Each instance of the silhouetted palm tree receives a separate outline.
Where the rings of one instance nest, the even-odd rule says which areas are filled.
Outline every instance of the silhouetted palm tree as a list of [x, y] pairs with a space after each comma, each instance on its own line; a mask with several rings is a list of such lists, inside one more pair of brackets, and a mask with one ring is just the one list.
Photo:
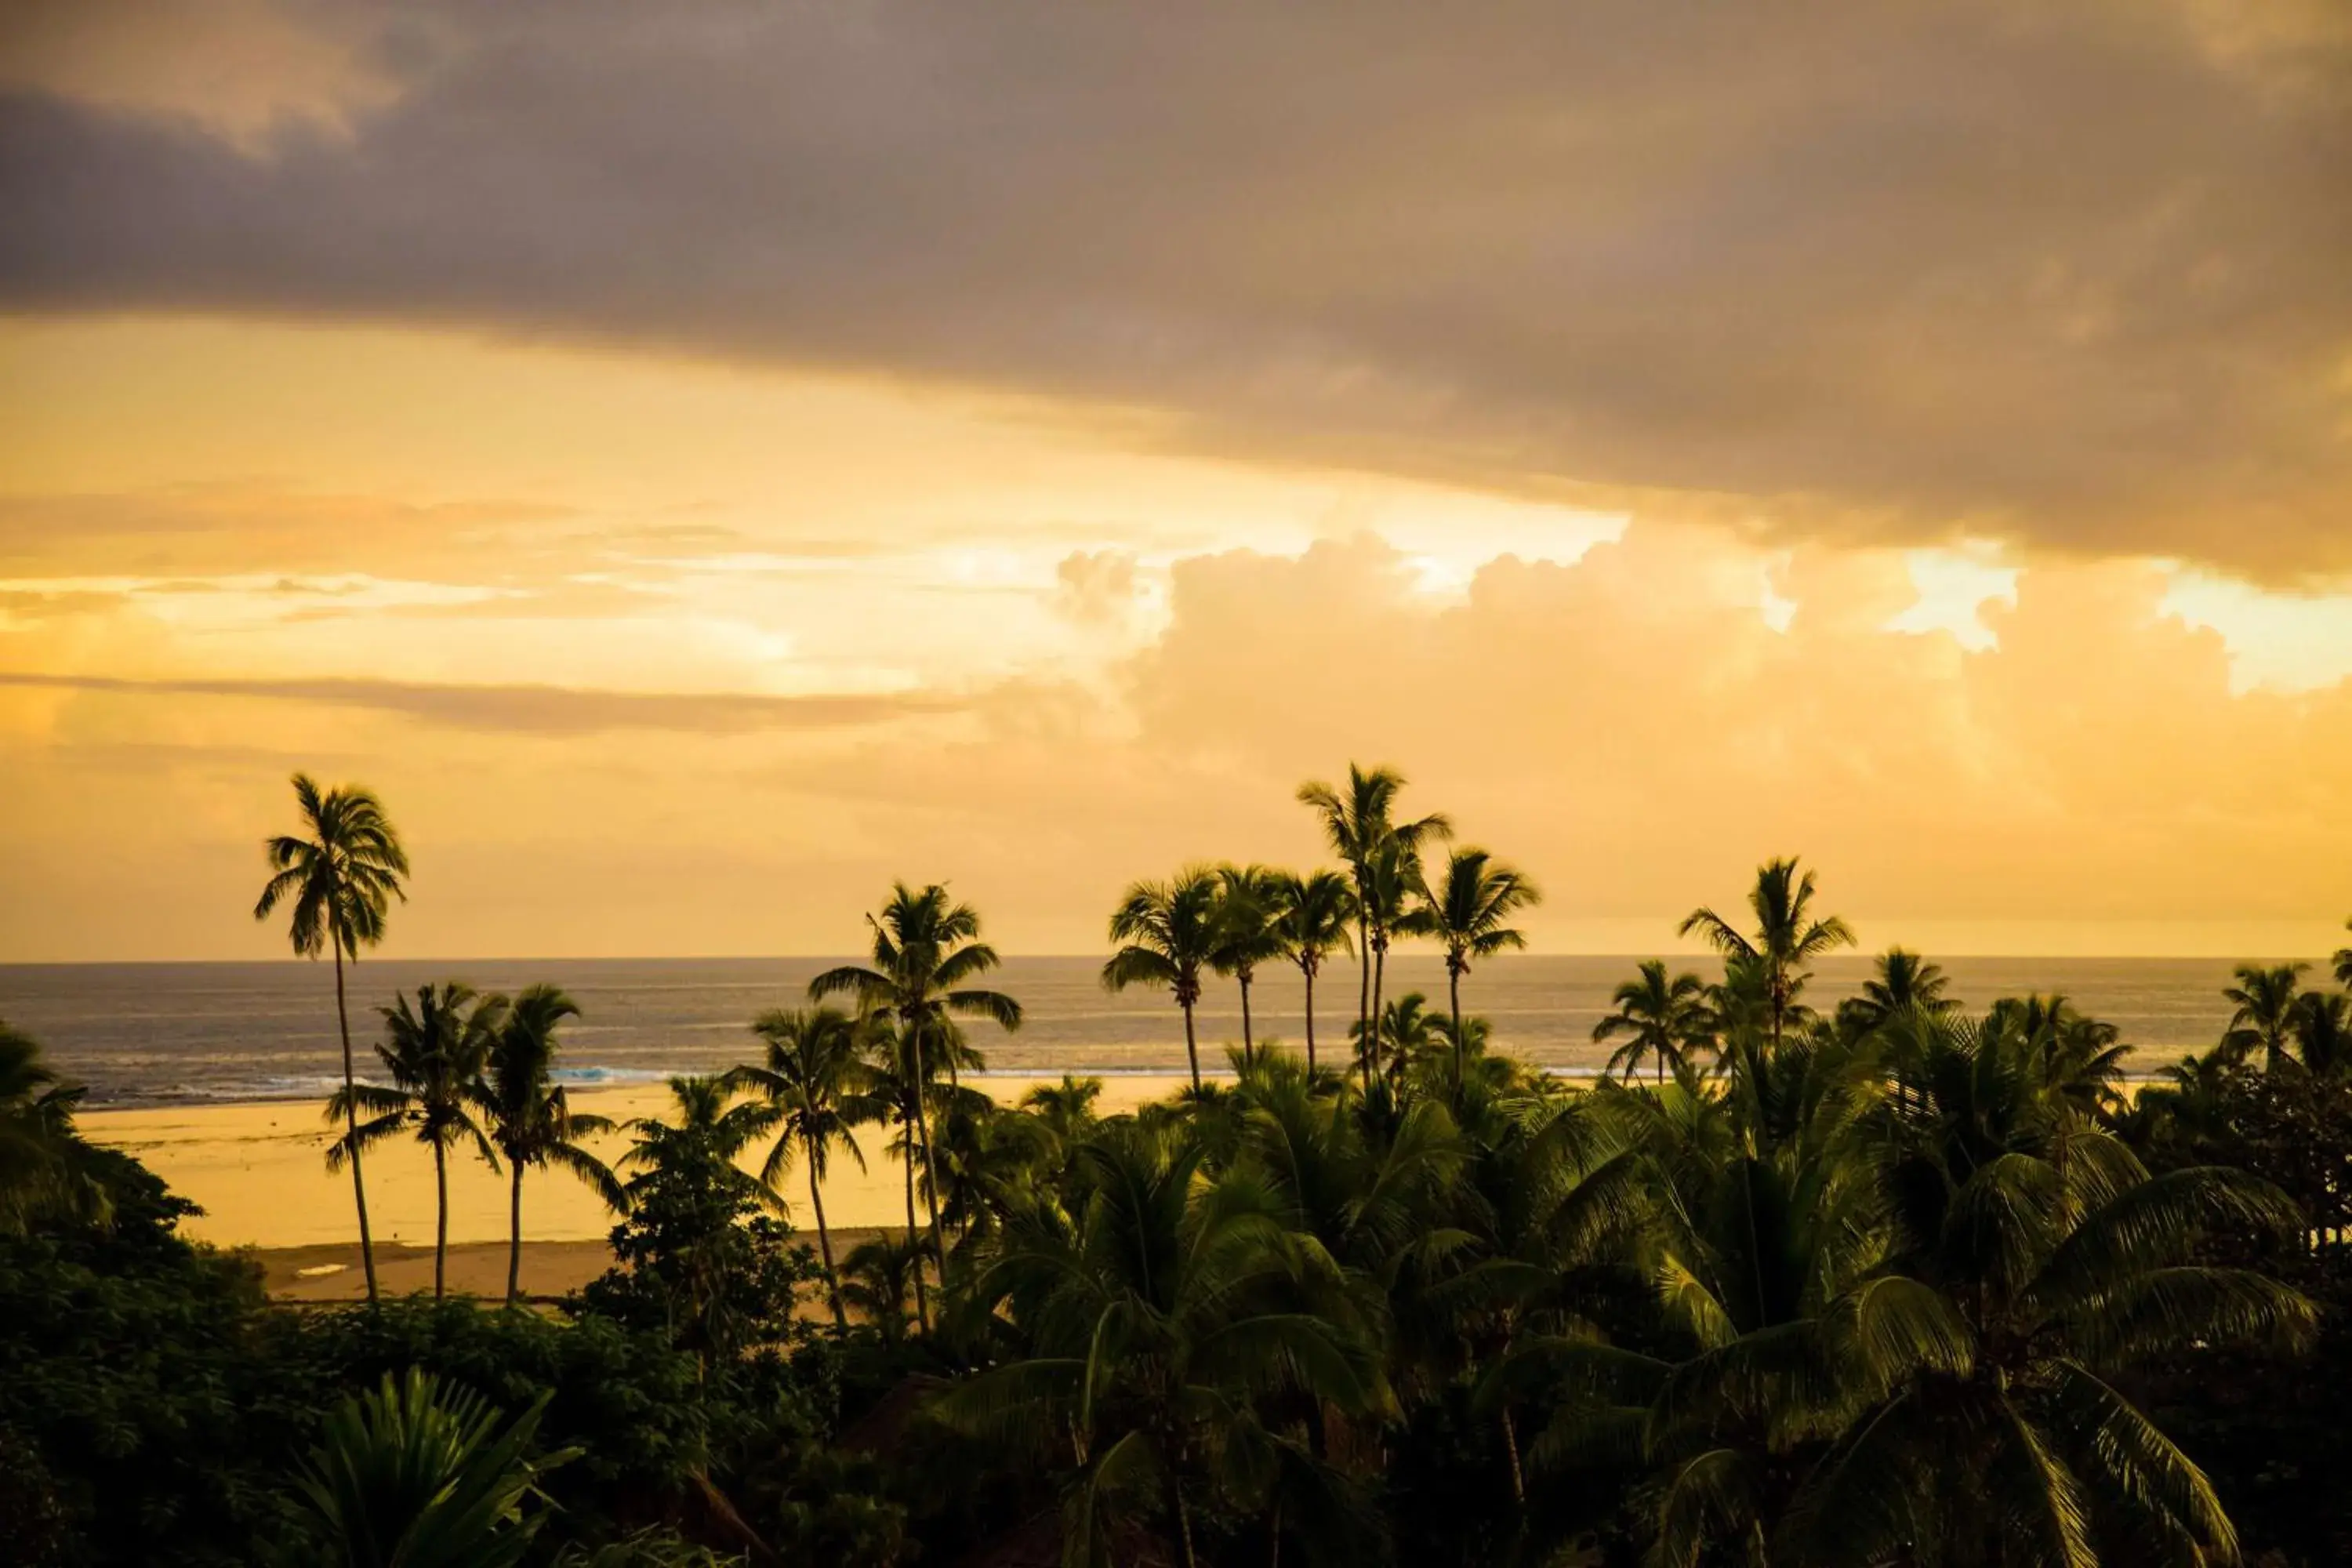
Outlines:
[[1701, 906], [1680, 924], [1677, 934], [1697, 933], [1728, 961], [1742, 960], [1756, 963], [1760, 971], [1771, 1046], [1777, 1050], [1811, 961], [1836, 947], [1850, 945], [1855, 941], [1851, 930], [1836, 916], [1815, 919], [1811, 914], [1816, 879], [1793, 858], [1774, 859], [1760, 868], [1748, 900], [1758, 925], [1752, 935], [1738, 931], [1710, 908]]
[[1225, 864], [1217, 869], [1220, 891], [1215, 921], [1218, 933], [1213, 964], [1218, 973], [1234, 975], [1238, 984], [1242, 1012], [1242, 1054], [1245, 1062], [1255, 1054], [1251, 1004], [1251, 989], [1257, 965], [1284, 956], [1284, 946], [1275, 926], [1280, 907], [1280, 874], [1262, 866], [1238, 867]]
[[1417, 853], [1424, 839], [1450, 837], [1451, 821], [1440, 813], [1401, 823], [1392, 820], [1395, 802], [1406, 781], [1396, 770], [1384, 766], [1367, 771], [1351, 762], [1344, 793], [1318, 781], [1301, 784], [1296, 797], [1318, 814], [1333, 853], [1349, 868], [1354, 881], [1360, 975], [1359, 1038], [1367, 1037], [1376, 1005], [1372, 972], [1377, 961], [1372, 938], [1373, 901], [1370, 896], [1374, 860], [1382, 847], [1394, 843], [1408, 854]]
[[1349, 881], [1335, 871], [1319, 870], [1305, 876], [1286, 875], [1280, 884], [1280, 903], [1276, 927], [1285, 954], [1300, 968], [1304, 982], [1307, 1063], [1311, 1070], [1316, 1066], [1315, 987], [1325, 956], [1333, 950], [1352, 951], [1348, 930], [1354, 914], [1354, 898]]
[[[951, 1026], [954, 1017], [985, 1017], [1009, 1031], [1021, 1026], [1021, 1005], [1008, 994], [970, 984], [1000, 963], [994, 949], [980, 940], [981, 919], [971, 905], [952, 901], [944, 886], [933, 883], [919, 892], [898, 881], [888, 902], [867, 921], [873, 933], [871, 965], [841, 965], [815, 976], [808, 990], [813, 1002], [843, 994], [853, 994], [868, 1018], [887, 1017], [896, 1025], [916, 1083], [923, 1084], [937, 1063], [945, 1062], [954, 1081], [960, 1041]], [[925, 1167], [935, 1253], [943, 1276], [947, 1259], [938, 1215], [938, 1193], [924, 1093], [918, 1091], [908, 1100]]]
[[[508, 1002], [500, 995], [479, 996], [460, 982], [419, 985], [414, 1010], [404, 995], [381, 1012], [386, 1034], [376, 1050], [393, 1082], [389, 1088], [357, 1082], [329, 1100], [326, 1115], [347, 1125], [346, 1136], [329, 1146], [329, 1168], [404, 1129], [433, 1151], [437, 1192], [434, 1296], [444, 1295], [448, 1212], [446, 1161], [450, 1148], [468, 1140], [496, 1172], [499, 1155], [475, 1116], [488, 1101], [483, 1079], [492, 1046], [505, 1022]], [[356, 1121], [361, 1110], [372, 1113], [370, 1121]]]
[[614, 1173], [579, 1142], [615, 1128], [608, 1117], [571, 1112], [566, 1089], [553, 1081], [558, 1028], [564, 1019], [580, 1016], [578, 1005], [557, 986], [534, 984], [517, 994], [491, 1042], [483, 1076], [483, 1104], [490, 1140], [508, 1162], [510, 1182], [510, 1251], [506, 1299], [509, 1306], [519, 1300], [522, 1230], [521, 1200], [523, 1175], [529, 1167], [560, 1166], [591, 1187], [611, 1208], [623, 1209], [628, 1201]]
[[[2338, 984], [2352, 989], [2352, 944], [2334, 952], [2332, 962], [2335, 977]], [[2347, 919], [2346, 925], [2347, 931], [2352, 931], [2352, 919]]]
[[883, 1113], [872, 1092], [858, 1022], [835, 1008], [808, 1010], [770, 1010], [751, 1026], [765, 1046], [761, 1063], [737, 1067], [725, 1077], [730, 1086], [756, 1092], [781, 1113], [779, 1135], [762, 1168], [761, 1179], [773, 1188], [787, 1174], [796, 1153], [803, 1158], [831, 1303], [838, 1327], [848, 1326], [821, 1189], [832, 1149], [845, 1147], [863, 1170], [865, 1162], [852, 1129]]
[[1105, 987], [1115, 992], [1138, 984], [1166, 987], [1182, 1012], [1192, 1085], [1196, 1091], [1202, 1087], [1193, 1011], [1202, 994], [1201, 972], [1214, 963], [1219, 945], [1219, 884], [1214, 871], [1198, 866], [1186, 868], [1169, 882], [1139, 881], [1129, 887], [1108, 923], [1109, 940], [1121, 944], [1104, 966], [1101, 978]]
[[1654, 958], [1640, 963], [1638, 978], [1619, 984], [1611, 999], [1616, 1011], [1597, 1022], [1591, 1037], [1600, 1045], [1623, 1035], [1628, 1037], [1610, 1056], [1606, 1071], [1622, 1072], [1630, 1080], [1646, 1055], [1654, 1061], [1657, 1083], [1662, 1089], [1670, 1068], [1678, 1078], [1685, 1071], [1691, 1045], [1705, 1035], [1707, 1023], [1705, 984], [1696, 974], [1688, 973], [1669, 976], [1667, 963]]
[[[331, 951], [334, 963], [337, 1012], [347, 1098], [356, 1083], [343, 973], [343, 962], [381, 941], [390, 901], [405, 897], [401, 881], [410, 868], [395, 830], [373, 794], [354, 784], [324, 791], [305, 773], [296, 773], [291, 781], [308, 837], [280, 836], [265, 840], [265, 850], [273, 873], [256, 905], [255, 919], [266, 919], [281, 902], [291, 903], [290, 942], [297, 955], [311, 958]], [[369, 1300], [377, 1300], [378, 1292], [353, 1100], [345, 1129]]]
[[2296, 1053], [2304, 1067], [2315, 1077], [2336, 1079], [2352, 1072], [2352, 997], [2344, 994], [2313, 991], [2303, 995], [2295, 1022]]
[[1462, 1071], [1460, 982], [1475, 960], [1526, 947], [1524, 933], [1505, 923], [1517, 911], [1540, 902], [1540, 890], [1525, 875], [1478, 847], [1452, 850], [1442, 879], [1434, 889], [1422, 879], [1415, 889], [1419, 905], [1406, 915], [1401, 928], [1436, 940], [1444, 950], [1449, 984], [1451, 1030], [1457, 1047], [1454, 1067], [1457, 1083]]
[[104, 1189], [83, 1170], [87, 1148], [74, 1128], [72, 1117], [85, 1092], [81, 1087], [63, 1082], [35, 1040], [0, 1022], [0, 1234], [20, 1234], [38, 1220], [59, 1218], [97, 1221], [106, 1218], [109, 1205]]
[[2221, 1044], [2233, 1059], [2243, 1061], [2257, 1048], [2262, 1051], [2266, 1070], [2275, 1070], [2292, 1045], [2299, 1006], [2300, 978], [2308, 965], [2294, 963], [2267, 967], [2248, 963], [2235, 967], [2236, 984], [2223, 988], [2222, 996], [2235, 1005]]
[[[1367, 939], [1371, 946], [1371, 1020], [1376, 1026], [1384, 1015], [1385, 960], [1395, 934], [1402, 934], [1411, 911], [1411, 899], [1422, 878], [1419, 852], [1392, 838], [1374, 851], [1367, 865], [1361, 902]], [[1376, 1067], [1381, 1045], [1379, 1030], [1375, 1028], [1364, 1042]]]

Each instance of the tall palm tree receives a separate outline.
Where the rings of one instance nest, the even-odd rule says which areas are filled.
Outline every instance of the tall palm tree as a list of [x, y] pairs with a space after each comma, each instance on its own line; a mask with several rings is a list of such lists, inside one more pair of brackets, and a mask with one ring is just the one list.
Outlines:
[[1251, 988], [1257, 965], [1284, 956], [1284, 945], [1276, 926], [1281, 900], [1281, 874], [1258, 865], [1239, 867], [1228, 864], [1218, 868], [1219, 901], [1215, 918], [1218, 933], [1213, 964], [1218, 973], [1233, 975], [1238, 983], [1242, 1011], [1242, 1053], [1245, 1063], [1255, 1055], [1251, 1005]]
[[1450, 837], [1451, 821], [1440, 813], [1400, 823], [1392, 819], [1396, 800], [1407, 780], [1396, 770], [1384, 766], [1367, 771], [1351, 762], [1344, 792], [1320, 781], [1301, 784], [1296, 797], [1318, 815], [1332, 851], [1351, 872], [1357, 900], [1358, 952], [1360, 960], [1359, 1037], [1368, 1037], [1376, 1005], [1372, 972], [1377, 959], [1372, 942], [1372, 869], [1379, 852], [1392, 842], [1408, 854], [1417, 853], [1425, 839]]
[[881, 1113], [870, 1087], [859, 1023], [836, 1008], [822, 1007], [813, 1010], [769, 1010], [751, 1026], [765, 1047], [761, 1063], [736, 1067], [725, 1078], [730, 1086], [757, 1092], [780, 1111], [779, 1135], [762, 1168], [761, 1178], [772, 1188], [786, 1175], [795, 1156], [803, 1158], [832, 1308], [839, 1328], [848, 1326], [821, 1189], [833, 1147], [844, 1147], [863, 1170], [866, 1163], [852, 1129]]
[[937, 1064], [944, 1061], [953, 1080], [961, 1040], [951, 1024], [956, 1017], [989, 1018], [1009, 1032], [1021, 1026], [1021, 1004], [1006, 994], [971, 984], [1001, 962], [992, 947], [981, 941], [981, 919], [971, 905], [954, 901], [941, 884], [930, 884], [918, 892], [900, 880], [880, 912], [866, 917], [873, 936], [870, 965], [841, 965], [822, 973], [810, 982], [809, 997], [817, 1003], [835, 994], [851, 994], [869, 1020], [887, 1017], [898, 1027], [918, 1089], [908, 1100], [926, 1171], [936, 1261], [944, 1276], [946, 1246], [939, 1226], [937, 1182], [924, 1093], [919, 1089]]
[[1752, 934], [1741, 932], [1709, 907], [1699, 907], [1678, 926], [1678, 935], [1696, 932], [1728, 961], [1742, 961], [1758, 965], [1764, 988], [1770, 1044], [1777, 1051], [1811, 960], [1855, 940], [1851, 930], [1836, 916], [1815, 918], [1811, 913], [1816, 879], [1793, 858], [1774, 858], [1760, 868], [1748, 901], [1758, 925]]
[[1607, 1071], [1621, 1072], [1630, 1080], [1645, 1055], [1654, 1060], [1657, 1084], [1662, 1089], [1670, 1068], [1678, 1078], [1685, 1071], [1691, 1045], [1705, 1036], [1707, 1026], [1706, 987], [1696, 973], [1670, 974], [1664, 960], [1651, 959], [1640, 963], [1638, 977], [1620, 984], [1611, 996], [1614, 1012], [1597, 1022], [1591, 1036], [1596, 1044], [1607, 1043], [1621, 1035], [1628, 1037], [1609, 1057]]
[[[436, 1172], [436, 1212], [434, 1295], [437, 1300], [445, 1294], [448, 1212], [446, 1165], [449, 1149], [468, 1140], [496, 1172], [498, 1154], [476, 1117], [489, 1097], [482, 1080], [493, 1043], [504, 1023], [508, 1002], [500, 995], [478, 996], [460, 982], [419, 985], [413, 1010], [405, 995], [380, 1012], [386, 1028], [377, 1053], [392, 1080], [390, 1088], [357, 1082], [330, 1099], [327, 1118], [345, 1122], [348, 1131], [329, 1147], [330, 1169], [358, 1157], [363, 1150], [405, 1129], [432, 1150]], [[357, 1121], [361, 1110], [370, 1112], [369, 1121]]]
[[522, 1184], [526, 1168], [559, 1166], [579, 1178], [615, 1210], [625, 1207], [627, 1198], [613, 1171], [586, 1149], [580, 1140], [614, 1130], [615, 1123], [601, 1115], [571, 1112], [566, 1089], [552, 1080], [559, 1048], [556, 1032], [563, 1020], [580, 1016], [578, 1005], [557, 986], [534, 984], [517, 994], [490, 1044], [483, 1074], [481, 1104], [491, 1142], [507, 1160], [509, 1173], [510, 1245], [506, 1301], [512, 1306], [520, 1298]]
[[1314, 986], [1326, 955], [1332, 951], [1352, 952], [1348, 930], [1356, 910], [1350, 883], [1339, 873], [1326, 869], [1305, 875], [1284, 875], [1278, 886], [1279, 903], [1275, 927], [1284, 954], [1299, 967], [1304, 980], [1306, 1059], [1311, 1071], [1316, 1064]]
[[2308, 965], [2294, 963], [2266, 967], [2246, 963], [2233, 971], [2237, 984], [2223, 989], [2222, 996], [2235, 1006], [2221, 1041], [2224, 1049], [2235, 1059], [2242, 1061], [2259, 1047], [2267, 1070], [2275, 1070], [2292, 1045], [2299, 1009], [2300, 978]]
[[1182, 1013], [1192, 1085], [1196, 1092], [1201, 1087], [1194, 1011], [1202, 994], [1201, 972], [1215, 963], [1220, 942], [1218, 879], [1209, 868], [1185, 867], [1171, 882], [1139, 881], [1130, 886], [1108, 921], [1109, 940], [1120, 945], [1103, 967], [1101, 977], [1105, 988], [1116, 992], [1138, 984], [1166, 987]]
[[1481, 848], [1466, 847], [1451, 851], [1442, 881], [1434, 889], [1416, 876], [1417, 907], [1406, 915], [1402, 928], [1437, 941], [1444, 951], [1448, 976], [1452, 1034], [1455, 1044], [1454, 1076], [1458, 1085], [1462, 1070], [1460, 982], [1475, 960], [1526, 947], [1524, 933], [1506, 923], [1516, 912], [1540, 902], [1540, 891], [1529, 878]]
[[1370, 1024], [1374, 1026], [1362, 1041], [1375, 1067], [1382, 1047], [1379, 1025], [1383, 1016], [1385, 960], [1395, 934], [1408, 934], [1413, 890], [1422, 881], [1419, 851], [1392, 837], [1374, 851], [1367, 864], [1360, 903], [1361, 915], [1371, 953]]
[[390, 901], [405, 897], [402, 883], [410, 868], [396, 832], [375, 795], [357, 784], [323, 790], [305, 773], [296, 773], [292, 784], [307, 836], [277, 836], [264, 841], [265, 852], [273, 872], [255, 908], [256, 920], [267, 919], [281, 903], [291, 903], [289, 938], [297, 955], [315, 959], [322, 950], [332, 952], [348, 1115], [345, 1130], [369, 1300], [376, 1301], [378, 1290], [357, 1131], [356, 1083], [343, 971], [344, 962], [382, 940]]

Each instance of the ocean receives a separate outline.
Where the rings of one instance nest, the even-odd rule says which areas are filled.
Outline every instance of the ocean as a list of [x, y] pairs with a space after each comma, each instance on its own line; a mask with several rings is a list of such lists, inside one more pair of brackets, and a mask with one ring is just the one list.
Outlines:
[[[331, 966], [289, 960], [254, 963], [0, 965], [0, 1018], [41, 1041], [63, 1072], [88, 1087], [89, 1105], [162, 1104], [317, 1097], [340, 1078]], [[762, 1009], [802, 1005], [807, 979], [836, 959], [781, 958], [421, 961], [365, 960], [349, 971], [353, 1038], [365, 1064], [381, 1029], [376, 1008], [423, 982], [460, 979], [485, 992], [558, 983], [582, 1005], [584, 1016], [566, 1026], [567, 1080], [583, 1085], [634, 1082], [720, 1068], [752, 1054], [749, 1023]], [[1147, 1073], [1182, 1069], [1181, 1016], [1162, 993], [1102, 991], [1097, 957], [1013, 957], [994, 982], [1024, 1003], [1027, 1022], [1015, 1035], [976, 1024], [971, 1033], [995, 1072]], [[2136, 1048], [2133, 1069], [2143, 1073], [2213, 1042], [2226, 1024], [2231, 964], [2221, 960], [1963, 958], [1945, 962], [1955, 993], [1973, 1007], [2024, 991], [2063, 992], [2083, 1010], [2115, 1022]], [[1614, 985], [1634, 972], [1633, 957], [1507, 955], [1483, 963], [1464, 983], [1465, 1009], [1490, 1018], [1496, 1047], [1559, 1070], [1591, 1072], [1608, 1054], [1589, 1038]], [[1257, 1034], [1299, 1044], [1302, 984], [1293, 968], [1265, 970], [1252, 991]], [[1344, 1045], [1358, 991], [1353, 966], [1338, 961], [1317, 984], [1318, 1046]], [[1236, 986], [1217, 979], [1197, 1014], [1204, 1066], [1223, 1067], [1223, 1045], [1241, 1037]], [[1439, 958], [1419, 953], [1391, 956], [1387, 994], [1421, 990], [1442, 1008], [1446, 982]], [[1818, 1005], [1854, 990], [1870, 968], [1867, 958], [1841, 956], [1821, 963], [1808, 998]], [[1687, 967], [1712, 976], [1712, 962], [1693, 958]]]

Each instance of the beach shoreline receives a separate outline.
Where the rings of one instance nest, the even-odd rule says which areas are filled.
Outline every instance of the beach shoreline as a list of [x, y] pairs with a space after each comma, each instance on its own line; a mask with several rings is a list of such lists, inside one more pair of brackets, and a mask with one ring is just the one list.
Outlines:
[[[88, 1141], [130, 1153], [204, 1212], [182, 1222], [183, 1235], [215, 1246], [282, 1253], [289, 1249], [348, 1247], [356, 1260], [356, 1226], [351, 1174], [327, 1172], [323, 1155], [331, 1134], [319, 1100], [284, 1100], [84, 1110], [76, 1123]], [[401, 1139], [367, 1152], [363, 1162], [370, 1215], [379, 1258], [422, 1256], [428, 1288], [436, 1210], [432, 1157], [426, 1147]], [[905, 1226], [904, 1181], [898, 1162], [885, 1152], [888, 1128], [859, 1128], [866, 1164], [836, 1150], [822, 1187], [826, 1216], [836, 1234]], [[523, 1183], [526, 1246], [592, 1244], [601, 1250], [614, 1218], [586, 1186], [559, 1171], [532, 1170]], [[453, 1249], [498, 1243], [498, 1290], [503, 1292], [504, 1247], [509, 1238], [509, 1181], [469, 1152], [458, 1152], [449, 1161], [449, 1239]], [[666, 1084], [633, 1084], [573, 1091], [572, 1108], [621, 1121], [665, 1115], [670, 1100]], [[1092, 1073], [1105, 1083], [1097, 1109], [1108, 1115], [1174, 1094], [1190, 1081], [1183, 1073]], [[966, 1080], [1002, 1104], [1013, 1104], [1036, 1084], [1060, 1082], [1060, 1075], [992, 1074]], [[811, 1210], [805, 1170], [797, 1162], [782, 1186], [793, 1223], [805, 1224]], [[625, 1131], [584, 1140], [600, 1159], [617, 1161], [630, 1143]], [[769, 1144], [763, 1140], [747, 1163], [764, 1159]]]

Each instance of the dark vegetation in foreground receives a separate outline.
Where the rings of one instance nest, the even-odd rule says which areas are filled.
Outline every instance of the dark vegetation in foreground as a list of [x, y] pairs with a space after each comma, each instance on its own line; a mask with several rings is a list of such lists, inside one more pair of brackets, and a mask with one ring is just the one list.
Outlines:
[[[1346, 871], [1325, 883], [1238, 868], [1138, 885], [1119, 904], [1108, 982], [1163, 984], [1188, 1016], [1205, 976], [1299, 957], [1301, 939], [1364, 956], [1356, 1037], [1310, 1058], [1254, 1034], [1228, 1053], [1238, 1076], [1116, 1118], [1076, 1079], [1000, 1110], [958, 1079], [980, 1059], [959, 1019], [1017, 1024], [971, 912], [936, 889], [902, 889], [874, 921], [874, 963], [819, 978], [819, 1005], [761, 1018], [760, 1060], [719, 1079], [681, 1079], [618, 1173], [576, 1167], [616, 1204], [615, 1268], [553, 1313], [418, 1298], [302, 1312], [266, 1302], [252, 1263], [178, 1238], [185, 1205], [128, 1156], [87, 1145], [33, 1043], [0, 1030], [0, 1553], [23, 1563], [677, 1564], [1092, 1563], [2316, 1564], [2352, 1560], [2352, 1510], [2334, 1472], [2351, 1356], [2349, 950], [2328, 987], [2292, 970], [2242, 970], [2230, 1034], [2130, 1100], [2116, 1032], [2052, 996], [2007, 999], [1971, 1017], [1946, 1000], [1937, 967], [1896, 951], [1856, 996], [1810, 995], [1808, 960], [1847, 938], [1793, 864], [1764, 868], [1748, 912], [1692, 917], [1727, 959], [1715, 984], [1649, 965], [1619, 994], [1620, 1079], [1574, 1089], [1491, 1051], [1458, 986], [1534, 890], [1496, 862], [1422, 878], [1425, 818], [1401, 840], [1370, 773], [1324, 814]], [[399, 1131], [435, 1144], [494, 1158], [577, 1166], [526, 1084], [494, 1115], [489, 1068], [515, 1006], [467, 1045], [471, 999], [437, 993], [388, 1025], [415, 1081], [334, 1104], [350, 1154]], [[906, 1231], [835, 1258], [784, 1228], [785, 1191], [878, 1123], [907, 1171]], [[1387, 941], [1419, 933], [1445, 945], [1457, 991], [1444, 1007], [1378, 993]], [[543, 1068], [562, 1008], [541, 996], [527, 1050]]]

